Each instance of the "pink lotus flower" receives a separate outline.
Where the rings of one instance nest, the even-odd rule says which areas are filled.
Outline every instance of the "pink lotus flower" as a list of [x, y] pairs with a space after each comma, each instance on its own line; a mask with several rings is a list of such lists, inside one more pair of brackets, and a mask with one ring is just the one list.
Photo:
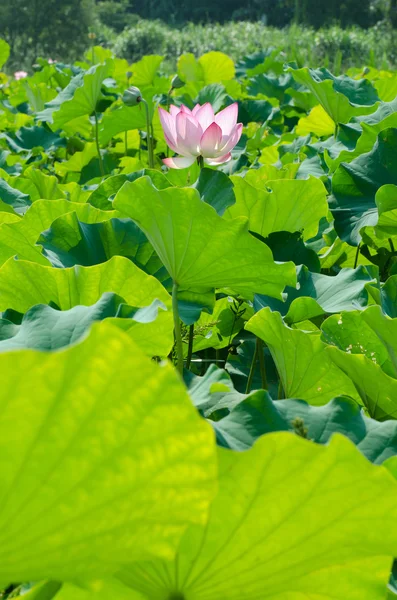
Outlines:
[[14, 78], [17, 80], [19, 80], [27, 77], [28, 75], [28, 73], [24, 71], [18, 71], [14, 73]]
[[243, 124], [237, 123], [238, 111], [237, 103], [232, 104], [215, 115], [209, 102], [201, 106], [198, 104], [191, 110], [185, 106], [177, 107], [171, 104], [169, 114], [165, 109], [159, 108], [159, 114], [166, 141], [169, 147], [180, 156], [163, 159], [163, 163], [170, 168], [182, 169], [191, 166], [199, 156], [203, 157], [206, 164], [217, 165], [227, 162], [232, 158], [230, 152], [240, 140]]

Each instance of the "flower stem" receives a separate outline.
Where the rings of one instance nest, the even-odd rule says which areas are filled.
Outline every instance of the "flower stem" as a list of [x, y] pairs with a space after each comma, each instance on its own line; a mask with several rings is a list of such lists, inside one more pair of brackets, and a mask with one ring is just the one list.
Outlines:
[[181, 331], [180, 319], [179, 315], [177, 295], [178, 289], [178, 285], [174, 280], [172, 290], [172, 306], [174, 322], [174, 330], [176, 353], [176, 368], [180, 373], [182, 377], [183, 374], [183, 347]]
[[204, 159], [201, 155], [197, 157], [197, 162], [199, 166], [200, 170], [204, 168]]
[[98, 112], [94, 111], [95, 125], [95, 134], [96, 146], [101, 174], [103, 177], [105, 174], [104, 166], [102, 156], [100, 151], [99, 138], [99, 127], [97, 113]]
[[256, 342], [253, 358], [251, 364], [250, 370], [247, 382], [245, 393], [249, 395], [251, 388], [254, 376], [258, 354], [258, 345]]
[[154, 168], [154, 161], [152, 141], [151, 132], [151, 125], [150, 121], [149, 108], [148, 104], [146, 100], [142, 98], [141, 101], [144, 104], [146, 113], [146, 120], [147, 138], [147, 142], [149, 162], [149, 168]]
[[[173, 89], [172, 87], [171, 87], [167, 95], [167, 100], [166, 107], [168, 113], [169, 111], [170, 106], [171, 102], [171, 96]], [[166, 156], [168, 159], [169, 155], [169, 148], [167, 144], [166, 152]]]
[[283, 398], [284, 396], [283, 384], [282, 383], [281, 377], [279, 377], [278, 394], [278, 398], [279, 400]]
[[360, 250], [360, 244], [359, 242], [355, 256], [354, 265], [354, 270], [357, 267], [358, 261]]
[[257, 339], [257, 344], [259, 360], [259, 363], [261, 379], [262, 389], [266, 390], [268, 386], [267, 385], [267, 379], [265, 366], [264, 353], [264, 345], [262, 340], [258, 338]]
[[186, 363], [186, 369], [190, 369], [190, 367], [193, 351], [194, 331], [194, 324], [191, 324], [189, 328], [188, 352], [187, 354]]

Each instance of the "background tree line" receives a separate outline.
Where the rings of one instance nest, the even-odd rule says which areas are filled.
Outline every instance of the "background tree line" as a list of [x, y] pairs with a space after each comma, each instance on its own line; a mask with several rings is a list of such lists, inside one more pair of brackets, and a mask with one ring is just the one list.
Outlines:
[[[1, 0], [0, 5], [0, 37], [6, 39], [12, 47], [11, 68], [31, 64], [38, 55], [65, 60], [74, 60], [90, 43], [86, 34], [95, 32], [100, 43], [117, 47], [117, 36], [130, 35], [128, 45], [133, 44], [134, 30], [139, 43], [148, 39], [148, 52], [155, 41], [150, 38], [165, 34], [167, 26], [181, 29], [187, 22], [201, 25], [239, 21], [257, 22], [270, 26], [282, 28], [294, 23], [315, 28], [338, 24], [344, 27], [355, 25], [365, 28], [381, 23], [387, 27], [397, 27], [397, 0], [247, 0], [243, 2], [239, 0], [199, 0], [119, 0]], [[148, 19], [153, 23], [164, 23], [164, 32], [160, 31], [161, 25], [156, 25], [152, 34], [144, 32], [151, 29]]]
[[132, 13], [147, 19], [160, 19], [171, 24], [179, 24], [189, 22], [196, 22], [200, 23], [217, 22], [221, 23], [231, 20], [262, 20], [270, 26], [282, 27], [295, 22], [315, 27], [319, 27], [336, 23], [342, 26], [358, 25], [362, 27], [370, 27], [382, 19], [391, 18], [397, 27], [397, 0], [248, 0], [244, 3], [240, 0], [221, 0], [217, 2], [210, 0], [148, 0], [141, 2], [135, 0], [102, 0], [97, 3], [97, 9], [103, 22], [112, 26], [120, 26], [123, 21], [123, 13], [127, 18]]

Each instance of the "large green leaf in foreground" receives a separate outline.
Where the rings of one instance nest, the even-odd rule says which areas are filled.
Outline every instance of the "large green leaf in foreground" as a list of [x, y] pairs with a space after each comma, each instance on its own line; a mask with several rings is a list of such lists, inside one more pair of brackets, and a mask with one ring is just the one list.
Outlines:
[[30, 350], [0, 354], [2, 381], [0, 392], [0, 467], [1, 473], [0, 506], [0, 583], [45, 579], [76, 580], [82, 575], [101, 575], [146, 554], [153, 554], [172, 558], [175, 546], [188, 523], [203, 523], [213, 491], [216, 467], [213, 435], [208, 425], [197, 416], [184, 388], [171, 366], [152, 363], [126, 335], [109, 325], [102, 323], [94, 326], [89, 337], [82, 343], [62, 352], [46, 354]]
[[114, 207], [133, 219], [144, 232], [158, 254], [170, 275], [182, 290], [205, 292], [212, 288], [230, 287], [240, 293], [251, 295], [258, 291], [278, 298], [286, 285], [295, 285], [295, 269], [292, 263], [276, 264], [268, 247], [250, 235], [248, 229], [247, 219], [241, 217], [230, 221], [219, 217], [213, 208], [201, 200], [197, 191], [191, 188], [158, 190], [152, 186], [149, 178], [143, 177], [132, 183], [125, 183], [114, 200]]
[[326, 352], [327, 346], [321, 340], [318, 332], [306, 332], [296, 329], [292, 329], [284, 324], [280, 313], [272, 311], [268, 308], [263, 308], [247, 322], [246, 329], [265, 341], [269, 348], [277, 368], [283, 387], [285, 398], [300, 398], [314, 405], [321, 405], [340, 395], [345, 395], [357, 398], [357, 394], [353, 384], [348, 377], [331, 361]]
[[290, 434], [280, 433], [263, 436], [251, 450], [241, 453], [219, 450], [220, 472], [220, 488], [212, 505], [207, 527], [191, 527], [183, 537], [175, 562], [155, 561], [138, 563], [122, 570], [119, 578], [151, 600], [304, 600], [384, 600], [392, 559], [397, 544], [396, 515], [396, 483], [385, 468], [371, 465], [343, 436], [335, 436], [328, 447], [315, 445]]
[[25, 261], [16, 261], [11, 259], [0, 268], [0, 310], [12, 309], [24, 313], [33, 306], [39, 304], [51, 304], [61, 310], [67, 310], [78, 305], [92, 306], [106, 292], [115, 292], [130, 306], [138, 308], [148, 307], [156, 299], [161, 301], [167, 309], [159, 311], [157, 320], [150, 322], [134, 324], [133, 336], [148, 355], [168, 355], [173, 345], [173, 323], [171, 309], [171, 298], [162, 285], [153, 277], [145, 273], [126, 258], [117, 256], [102, 264], [91, 267], [82, 267], [78, 266], [67, 269], [57, 269]]

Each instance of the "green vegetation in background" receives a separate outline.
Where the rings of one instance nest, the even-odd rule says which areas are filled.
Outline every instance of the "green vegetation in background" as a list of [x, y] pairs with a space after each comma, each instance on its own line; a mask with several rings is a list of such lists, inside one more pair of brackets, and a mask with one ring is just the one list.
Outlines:
[[[358, 66], [339, 76], [324, 67], [287, 64], [284, 51], [267, 47], [236, 61], [221, 51], [180, 55], [175, 68], [160, 55], [145, 55], [138, 61], [118, 57], [109, 49], [95, 44], [71, 64], [38, 59], [34, 74], [0, 75], [0, 600], [235, 600], [329, 598], [336, 600], [396, 600], [397, 590], [397, 142], [397, 71]], [[178, 170], [165, 167], [174, 160], [174, 153], [188, 150], [190, 167]], [[230, 162], [210, 163], [225, 150], [224, 138], [230, 141]], [[0, 68], [8, 64], [9, 45], [0, 40]]]
[[316, 0], [254, 0], [243, 7], [239, 1], [235, 6], [221, 2], [208, 2], [198, 7], [197, 2], [151, 1], [137, 3], [130, 0], [41, 0], [6, 0], [0, 4], [0, 34], [11, 46], [11, 59], [7, 66], [9, 70], [30, 69], [38, 55], [64, 61], [74, 61], [86, 47], [88, 32], [95, 34], [97, 43], [114, 50], [117, 55], [133, 61], [147, 54], [158, 53], [166, 56], [171, 69], [182, 52], [193, 52], [197, 57], [211, 50], [219, 50], [227, 53], [237, 60], [259, 48], [276, 47], [284, 51], [286, 61], [295, 61], [302, 65], [316, 66], [321, 63], [332, 68], [339, 73], [340, 69], [364, 64], [380, 68], [397, 64], [397, 37], [393, 28], [397, 26], [397, 0], [350, 0], [346, 2], [332, 1], [325, 4]]

